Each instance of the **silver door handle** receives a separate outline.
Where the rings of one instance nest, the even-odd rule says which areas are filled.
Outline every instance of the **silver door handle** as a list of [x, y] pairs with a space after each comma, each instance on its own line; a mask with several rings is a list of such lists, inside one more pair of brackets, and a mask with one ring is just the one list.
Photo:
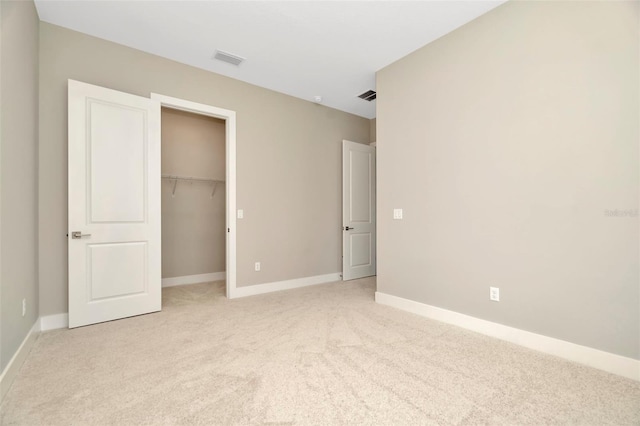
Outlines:
[[72, 234], [72, 239], [80, 239], [84, 237], [89, 237], [92, 235], [90, 234], [82, 234], [82, 232], [80, 231], [73, 231]]

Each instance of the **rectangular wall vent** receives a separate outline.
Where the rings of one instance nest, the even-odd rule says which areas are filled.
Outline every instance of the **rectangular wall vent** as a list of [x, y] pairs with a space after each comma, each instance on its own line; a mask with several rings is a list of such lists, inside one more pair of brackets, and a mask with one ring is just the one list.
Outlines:
[[239, 66], [246, 58], [241, 57], [230, 53], [219, 50], [217, 50], [214, 56], [214, 60], [215, 59], [232, 64], [232, 65]]
[[377, 93], [376, 92], [372, 90], [369, 90], [357, 96], [360, 98], [369, 102], [375, 100], [376, 98]]

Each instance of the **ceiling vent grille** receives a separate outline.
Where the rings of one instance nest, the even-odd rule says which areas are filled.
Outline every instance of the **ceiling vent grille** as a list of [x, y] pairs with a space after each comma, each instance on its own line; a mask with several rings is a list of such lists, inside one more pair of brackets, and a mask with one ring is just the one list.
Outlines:
[[232, 64], [232, 65], [239, 66], [246, 58], [241, 57], [230, 53], [219, 50], [217, 50], [214, 56], [214, 60], [215, 59]]
[[373, 90], [369, 90], [359, 95], [357, 96], [362, 99], [370, 102], [376, 99], [377, 92]]

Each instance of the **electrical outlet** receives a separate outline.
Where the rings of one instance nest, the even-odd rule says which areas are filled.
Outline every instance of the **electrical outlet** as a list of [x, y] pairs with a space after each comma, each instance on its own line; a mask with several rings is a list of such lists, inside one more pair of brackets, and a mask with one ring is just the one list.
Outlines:
[[398, 220], [402, 220], [403, 218], [403, 209], [393, 209], [393, 219]]
[[242, 209], [238, 209], [237, 212], [237, 218], [239, 219], [243, 219], [244, 215], [244, 213]]
[[22, 316], [24, 317], [26, 314], [26, 299], [23, 299], [22, 302]]
[[499, 302], [500, 298], [499, 292], [499, 288], [495, 287], [490, 287], [490, 300], [494, 301]]
[[255, 271], [259, 271], [261, 270], [261, 266], [260, 262], [255, 262]]

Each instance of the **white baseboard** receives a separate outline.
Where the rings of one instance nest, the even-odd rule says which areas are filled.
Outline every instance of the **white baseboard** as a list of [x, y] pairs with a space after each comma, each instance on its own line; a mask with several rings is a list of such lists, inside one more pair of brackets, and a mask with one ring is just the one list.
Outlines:
[[245, 297], [250, 296], [278, 291], [292, 289], [331, 282], [337, 281], [341, 280], [341, 273], [337, 273], [327, 274], [283, 281], [274, 282], [256, 285], [235, 288], [232, 292], [231, 298]]
[[0, 402], [4, 398], [26, 358], [33, 346], [38, 336], [38, 332], [40, 331], [40, 323], [37, 319], [36, 321], [16, 352], [11, 359], [0, 376]]
[[56, 329], [67, 328], [69, 323], [68, 320], [68, 316], [67, 312], [62, 314], [58, 314], [40, 317], [40, 331], [47, 331]]
[[559, 357], [608, 372], [635, 380], [640, 381], [640, 361], [588, 347], [492, 322], [455, 312], [380, 292], [375, 292], [375, 298], [376, 302], [432, 319], [455, 325], [460, 327]]
[[162, 278], [162, 287], [168, 287], [200, 283], [207, 282], [217, 281], [226, 279], [226, 271], [221, 271], [223, 272], [218, 272], [202, 274], [167, 278]]

